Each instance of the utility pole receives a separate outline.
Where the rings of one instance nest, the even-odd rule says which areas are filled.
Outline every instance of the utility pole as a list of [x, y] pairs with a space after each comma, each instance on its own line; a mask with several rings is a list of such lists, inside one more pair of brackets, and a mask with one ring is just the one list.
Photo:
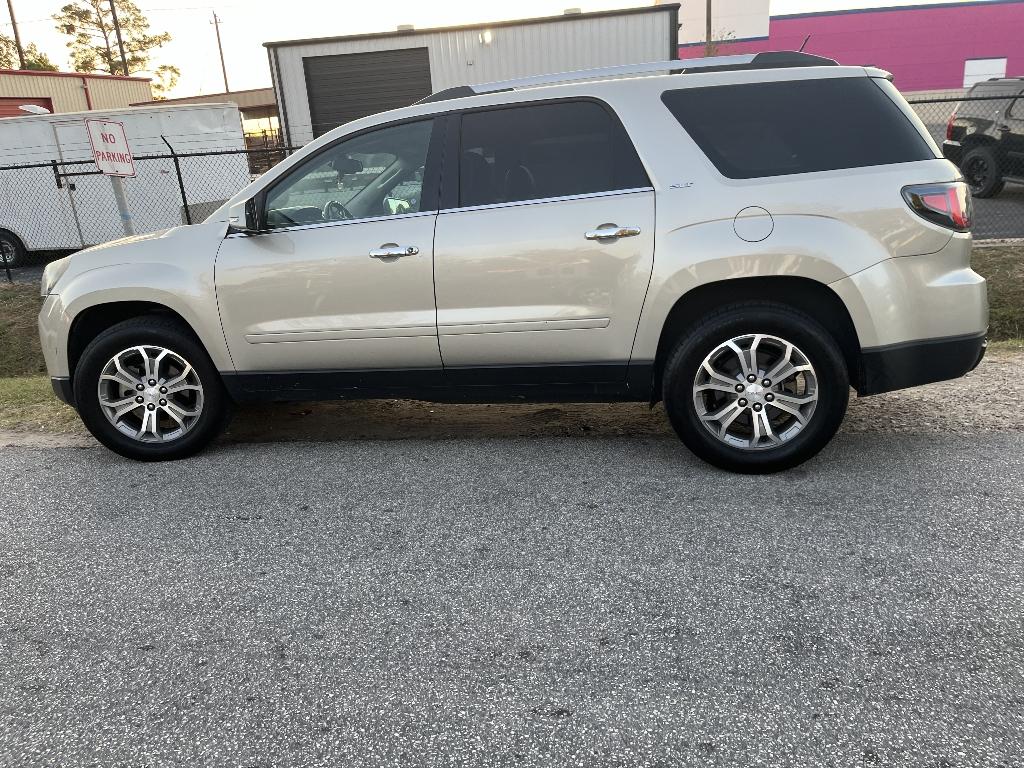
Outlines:
[[215, 27], [217, 43], [221, 62], [225, 93], [230, 92], [226, 70], [223, 50], [219, 30], [219, 26], [222, 22], [217, 15], [215, 9], [213, 12], [213, 19], [210, 23]]
[[13, 30], [14, 37], [19, 58], [20, 69], [26, 69], [26, 64], [24, 52], [21, 42], [13, 8], [13, 0], [8, 0], [9, 13]]
[[115, 31], [119, 49], [120, 56], [122, 64], [122, 74], [127, 77], [130, 74], [126, 57], [116, 10], [115, 0], [109, 0], [112, 16], [112, 21]]
[[709, 49], [712, 42], [712, 0], [706, 0], [706, 45]]

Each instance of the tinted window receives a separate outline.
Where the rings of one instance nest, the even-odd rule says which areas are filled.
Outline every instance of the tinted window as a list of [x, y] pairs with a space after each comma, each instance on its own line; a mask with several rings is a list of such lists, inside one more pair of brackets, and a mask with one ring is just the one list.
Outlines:
[[732, 178], [751, 178], [933, 159], [935, 155], [909, 119], [872, 78], [848, 78], [740, 84], [669, 91], [661, 97], [668, 108], [723, 175]]
[[320, 153], [294, 170], [274, 186], [267, 195], [265, 221], [267, 227], [273, 228], [358, 218], [370, 218], [423, 211], [424, 178], [433, 121], [427, 120], [391, 126], [344, 140]]
[[649, 182], [630, 140], [617, 120], [601, 105], [591, 102], [568, 102], [509, 108], [465, 114], [462, 118], [460, 165], [460, 206], [471, 206], [583, 194], [647, 186]]
[[1015, 100], [1008, 111], [1008, 117], [1015, 119], [1024, 119], [1024, 96]]

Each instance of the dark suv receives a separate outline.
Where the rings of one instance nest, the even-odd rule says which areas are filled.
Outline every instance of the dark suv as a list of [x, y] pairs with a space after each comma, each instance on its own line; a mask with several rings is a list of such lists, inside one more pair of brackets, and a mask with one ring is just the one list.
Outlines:
[[998, 195], [1007, 180], [1024, 183], [1024, 77], [993, 79], [974, 85], [950, 117], [943, 146], [943, 155], [960, 167], [975, 197], [984, 198]]

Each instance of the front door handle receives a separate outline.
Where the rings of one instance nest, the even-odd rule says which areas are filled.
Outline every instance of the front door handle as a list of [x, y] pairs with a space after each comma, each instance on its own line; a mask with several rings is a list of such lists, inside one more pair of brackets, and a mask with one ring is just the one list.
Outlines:
[[613, 224], [604, 224], [594, 230], [590, 230], [585, 233], [585, 238], [589, 240], [614, 240], [619, 238], [636, 236], [640, 234], [642, 230], [638, 227], [626, 226], [620, 226]]
[[396, 258], [406, 256], [413, 256], [419, 254], [419, 249], [414, 246], [402, 246], [392, 243], [384, 243], [381, 247], [372, 249], [368, 252], [371, 258], [382, 259]]

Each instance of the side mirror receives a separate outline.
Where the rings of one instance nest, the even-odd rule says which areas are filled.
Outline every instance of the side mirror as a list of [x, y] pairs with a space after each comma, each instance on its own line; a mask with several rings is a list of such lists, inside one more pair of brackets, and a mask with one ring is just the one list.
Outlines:
[[228, 229], [229, 233], [255, 234], [259, 232], [256, 197], [236, 204], [228, 208]]

